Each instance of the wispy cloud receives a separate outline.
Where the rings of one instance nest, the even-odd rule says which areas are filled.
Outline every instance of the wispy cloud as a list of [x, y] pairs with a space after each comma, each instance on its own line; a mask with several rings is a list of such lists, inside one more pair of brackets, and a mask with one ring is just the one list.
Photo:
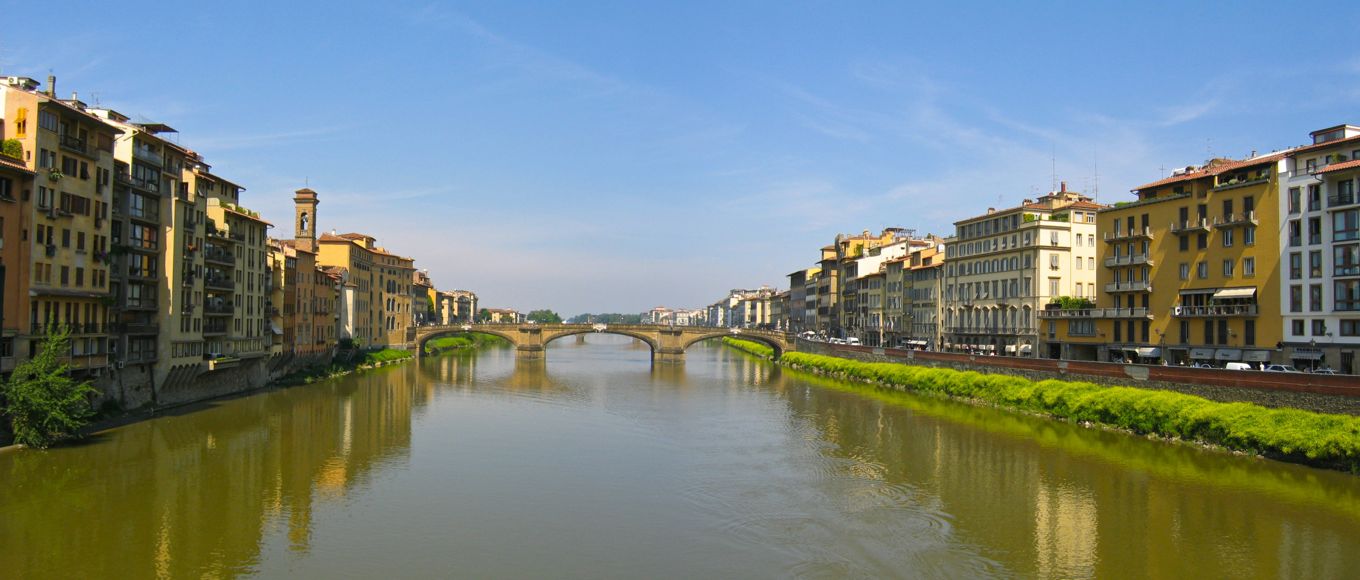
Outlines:
[[194, 145], [197, 149], [218, 151], [298, 143], [334, 139], [341, 134], [354, 128], [351, 126], [336, 125], [324, 127], [248, 134], [226, 135], [214, 135], [208, 134], [194, 139]]

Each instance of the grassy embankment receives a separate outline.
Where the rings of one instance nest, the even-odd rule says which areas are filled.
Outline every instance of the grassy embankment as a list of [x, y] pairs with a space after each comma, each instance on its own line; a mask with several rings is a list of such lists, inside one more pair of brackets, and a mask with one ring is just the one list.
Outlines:
[[328, 365], [316, 365], [298, 370], [274, 382], [274, 386], [292, 386], [304, 384], [309, 384], [319, 381], [339, 377], [360, 370], [374, 368], [400, 362], [413, 357], [414, 353], [406, 350], [387, 348], [381, 350], [365, 352], [355, 356], [346, 361], [334, 360]]
[[773, 358], [774, 350], [770, 347], [764, 344], [758, 342], [728, 337], [723, 337], [722, 342], [726, 345], [743, 352], [767, 359]]
[[506, 340], [498, 336], [487, 334], [465, 334], [438, 338], [426, 343], [426, 352], [433, 354], [456, 350], [503, 344], [509, 344]]
[[1035, 381], [1021, 377], [890, 363], [871, 363], [804, 353], [786, 353], [779, 362], [792, 368], [914, 392], [954, 397], [1001, 407], [1171, 439], [1187, 440], [1280, 459], [1360, 473], [1360, 417], [1324, 414], [1291, 409], [1271, 409], [1248, 403], [1221, 403], [1179, 393], [1129, 387], [1110, 387], [1086, 382], [1053, 380]]

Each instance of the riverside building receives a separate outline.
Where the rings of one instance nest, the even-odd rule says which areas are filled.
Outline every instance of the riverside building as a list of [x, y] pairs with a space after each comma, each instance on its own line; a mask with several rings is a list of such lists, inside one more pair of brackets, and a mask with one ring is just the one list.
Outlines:
[[956, 234], [945, 240], [944, 345], [947, 350], [1002, 355], [1037, 356], [1038, 350], [1037, 312], [1051, 301], [1066, 296], [1090, 299], [1096, 295], [1096, 211], [1103, 207], [1084, 195], [1067, 190], [1065, 181], [1059, 190], [1009, 209], [989, 209], [986, 214], [955, 222]]
[[1133, 189], [1137, 199], [1098, 212], [1101, 235], [1099, 282], [1102, 292], [1094, 304], [1053, 305], [1043, 312], [1051, 356], [1069, 359], [1222, 366], [1228, 362], [1266, 363], [1276, 359], [1276, 345], [1280, 341], [1278, 177], [1284, 154], [1273, 154], [1241, 160], [1215, 159], [1202, 166], [1177, 169], [1172, 176]]
[[1300, 368], [1330, 367], [1340, 373], [1353, 374], [1360, 372], [1355, 353], [1360, 349], [1360, 196], [1357, 191], [1360, 174], [1360, 126], [1341, 125], [1311, 132], [1311, 144], [1290, 151], [1286, 159], [1287, 174], [1280, 180], [1279, 211], [1284, 221], [1280, 236], [1280, 268], [1283, 272], [1279, 302], [1284, 318], [1283, 359]]

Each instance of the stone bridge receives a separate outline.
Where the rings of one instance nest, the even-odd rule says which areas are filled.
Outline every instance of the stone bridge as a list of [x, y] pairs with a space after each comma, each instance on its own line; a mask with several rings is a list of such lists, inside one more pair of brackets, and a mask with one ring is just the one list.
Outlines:
[[527, 324], [473, 324], [417, 327], [415, 334], [417, 356], [424, 356], [426, 342], [440, 337], [468, 333], [483, 333], [498, 336], [508, 340], [516, 347], [518, 356], [541, 358], [548, 343], [563, 337], [592, 333], [615, 334], [634, 338], [650, 345], [653, 361], [670, 362], [681, 362], [688, 347], [697, 342], [727, 336], [736, 337], [762, 343], [773, 348], [776, 360], [786, 351], [796, 350], [793, 336], [777, 331], [691, 326], [629, 325], [599, 324]]

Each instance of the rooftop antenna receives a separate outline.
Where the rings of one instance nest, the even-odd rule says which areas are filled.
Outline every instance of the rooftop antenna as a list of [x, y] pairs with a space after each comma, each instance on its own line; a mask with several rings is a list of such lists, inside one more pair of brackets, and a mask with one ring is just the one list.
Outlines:
[[1099, 175], [1098, 156], [1098, 152], [1093, 153], [1093, 172], [1094, 170], [1093, 181], [1091, 191], [1091, 197], [1094, 199], [1098, 197], [1099, 193]]
[[1056, 145], [1051, 143], [1051, 170], [1052, 182], [1050, 191], [1058, 191], [1058, 179], [1056, 173]]

